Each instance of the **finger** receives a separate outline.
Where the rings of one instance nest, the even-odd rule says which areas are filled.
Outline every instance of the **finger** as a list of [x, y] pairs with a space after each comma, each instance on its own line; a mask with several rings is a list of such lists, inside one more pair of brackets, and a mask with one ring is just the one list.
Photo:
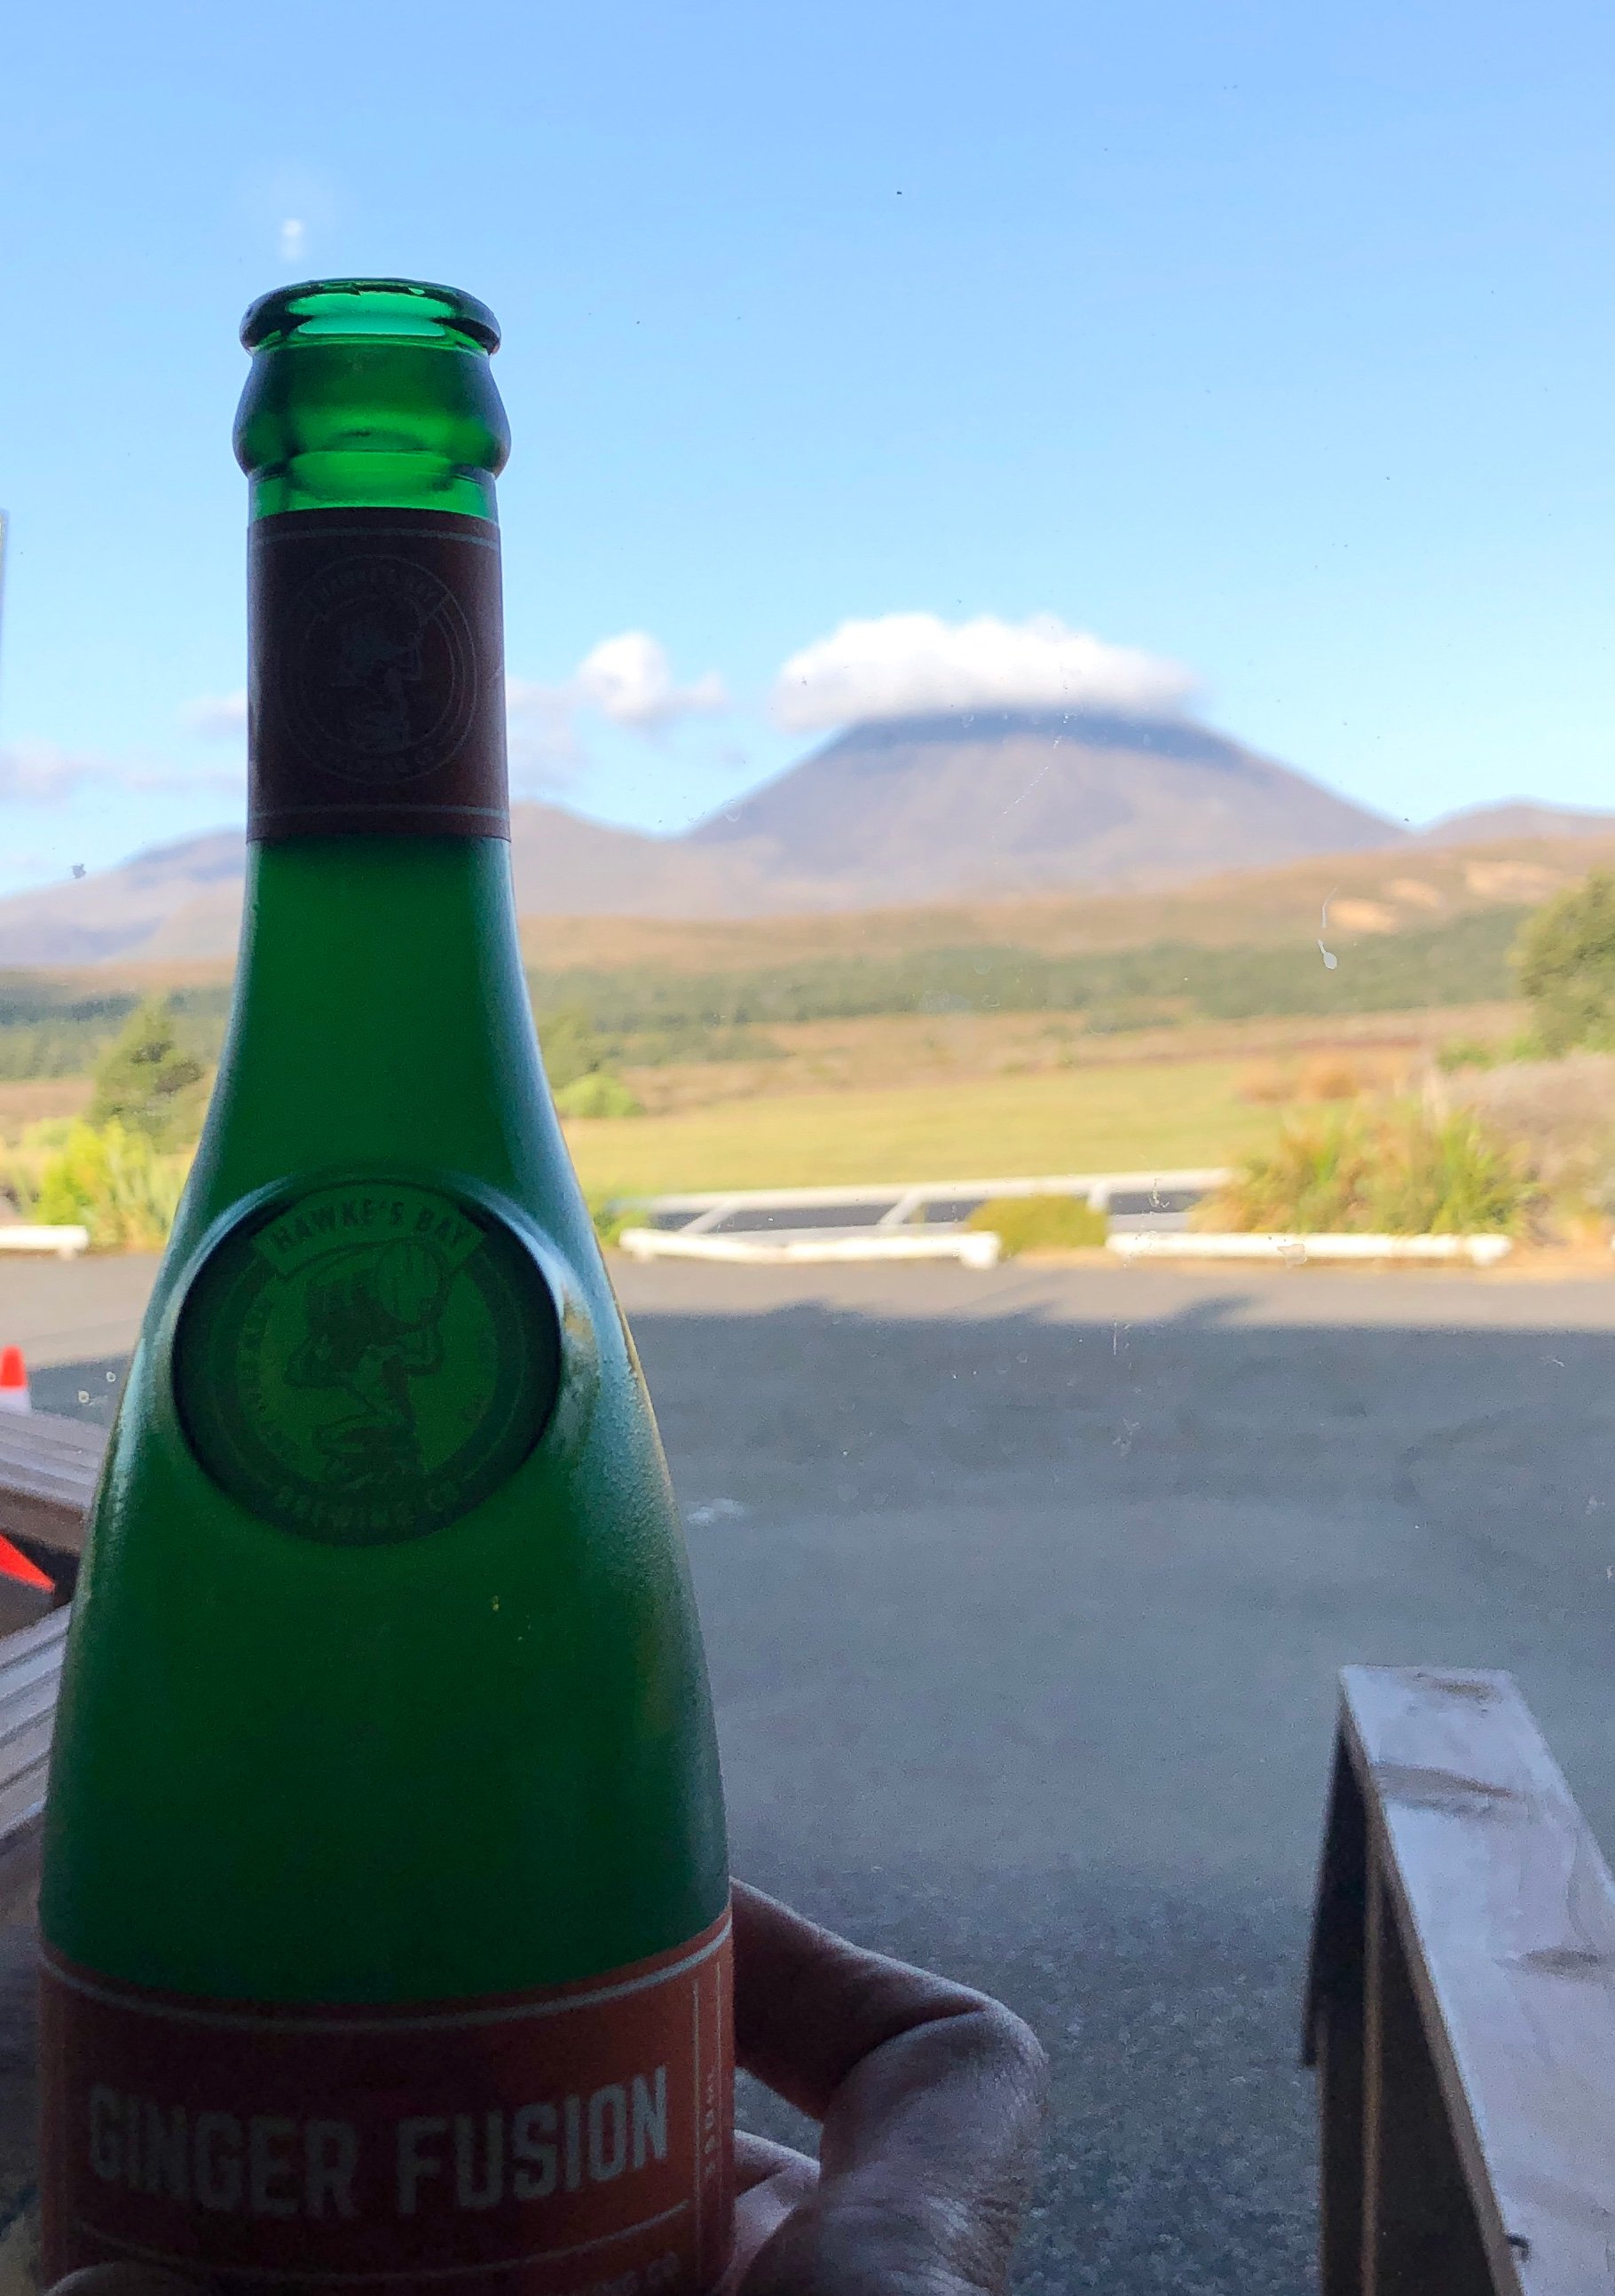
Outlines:
[[784, 2218], [750, 2269], [745, 2296], [1002, 2296], [1035, 2161], [1044, 2090], [1043, 2054], [1026, 2028], [1004, 2009], [990, 2008], [913, 2030], [883, 2045], [855, 2069], [832, 2100], [824, 2123], [819, 2193]]
[[771, 2176], [742, 2191], [736, 2206], [731, 2259], [715, 2296], [740, 2296], [754, 2260], [793, 2214], [812, 2201], [819, 2181], [817, 2165], [804, 2156], [786, 2153], [786, 2164]]
[[780, 2144], [749, 2132], [737, 2130], [734, 2138], [734, 2161], [736, 2190], [742, 2194], [769, 2177], [786, 2172], [809, 2169], [816, 2177], [816, 2164], [810, 2158]]
[[988, 1997], [916, 1968], [861, 1949], [738, 1881], [734, 1886], [736, 2052], [742, 2064], [776, 2093], [816, 2120], [823, 2120], [835, 2089], [857, 2063], [894, 2037], [922, 2024], [980, 2012]]

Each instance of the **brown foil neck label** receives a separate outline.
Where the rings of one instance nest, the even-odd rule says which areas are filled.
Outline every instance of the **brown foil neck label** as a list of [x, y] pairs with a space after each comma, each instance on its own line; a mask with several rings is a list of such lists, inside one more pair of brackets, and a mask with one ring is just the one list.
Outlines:
[[155, 2263], [232, 2288], [265, 2284], [314, 2292], [362, 2287], [393, 2296], [434, 2285], [477, 2296], [701, 2296], [726, 2264], [733, 2211], [729, 1925], [727, 1915], [701, 1935], [655, 1958], [569, 1987], [472, 2001], [405, 2007], [278, 2006], [195, 2000], [112, 1982], [46, 1952], [43, 1973], [43, 2240], [46, 2277], [119, 2259]]
[[370, 509], [284, 512], [254, 522], [249, 536], [250, 696], [250, 837], [262, 840], [338, 833], [508, 836], [499, 536], [491, 522], [449, 512]]

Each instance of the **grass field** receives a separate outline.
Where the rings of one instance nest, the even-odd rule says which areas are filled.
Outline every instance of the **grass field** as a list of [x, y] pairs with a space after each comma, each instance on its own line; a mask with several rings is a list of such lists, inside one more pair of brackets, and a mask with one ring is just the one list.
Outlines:
[[1234, 1160], [1274, 1136], [1283, 1108], [1247, 1104], [1237, 1096], [1239, 1062], [1203, 1062], [1073, 1070], [881, 1090], [867, 1089], [753, 1099], [633, 1121], [575, 1120], [565, 1128], [579, 1176], [590, 1195], [645, 1195], [674, 1191], [1035, 1175], [1093, 1169], [1191, 1167]]

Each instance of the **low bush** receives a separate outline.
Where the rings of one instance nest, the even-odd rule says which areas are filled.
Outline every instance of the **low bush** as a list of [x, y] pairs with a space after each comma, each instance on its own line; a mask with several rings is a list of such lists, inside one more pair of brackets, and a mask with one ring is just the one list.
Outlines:
[[189, 1161], [187, 1156], [160, 1153], [144, 1133], [129, 1131], [116, 1120], [98, 1128], [85, 1122], [74, 1122], [59, 1149], [44, 1161], [29, 1217], [40, 1225], [80, 1225], [88, 1229], [93, 1248], [105, 1250], [160, 1249], [167, 1240], [183, 1189]]
[[1203, 1228], [1267, 1233], [1455, 1234], [1516, 1232], [1537, 1190], [1527, 1164], [1510, 1144], [1466, 1110], [1439, 1118], [1406, 1106], [1376, 1113], [1354, 1109], [1316, 1119], [1291, 1119], [1273, 1149], [1250, 1158], [1232, 1183], [1200, 1206], [1196, 1224]]
[[1292, 1066], [1269, 1061], [1252, 1064], [1241, 1073], [1235, 1089], [1241, 1101], [1256, 1105], [1283, 1105], [1297, 1097], [1297, 1077]]
[[45, 1167], [61, 1152], [72, 1130], [75, 1119], [69, 1118], [40, 1119], [24, 1128], [19, 1138], [9, 1145], [0, 1145], [0, 1220], [32, 1221]]
[[1007, 1257], [1030, 1251], [1103, 1248], [1108, 1233], [1107, 1218], [1079, 1198], [1061, 1193], [991, 1199], [976, 1208], [965, 1223], [970, 1229], [996, 1233]]
[[1350, 1060], [1341, 1055], [1326, 1054], [1315, 1056], [1304, 1063], [1298, 1082], [1296, 1098], [1308, 1103], [1331, 1103], [1355, 1100], [1371, 1086], [1371, 1081]]
[[1607, 1204], [1615, 1193], [1615, 1054], [1582, 1052], [1555, 1061], [1506, 1059], [1485, 1070], [1451, 1073], [1441, 1080], [1440, 1092], [1448, 1103], [1463, 1106], [1493, 1132], [1513, 1143], [1544, 1186], [1556, 1198]]
[[597, 1239], [603, 1247], [611, 1247], [617, 1244], [624, 1229], [644, 1222], [644, 1209], [611, 1197], [596, 1195], [589, 1199], [588, 1207]]
[[1355, 1057], [1344, 1052], [1324, 1051], [1303, 1059], [1275, 1060], [1256, 1063], [1242, 1073], [1236, 1088], [1242, 1099], [1253, 1104], [1324, 1103], [1348, 1102], [1400, 1087], [1405, 1081], [1406, 1062], [1381, 1051]]
[[635, 1118], [644, 1114], [643, 1103], [622, 1080], [606, 1071], [596, 1070], [578, 1077], [554, 1093], [557, 1111], [563, 1117], [594, 1119]]

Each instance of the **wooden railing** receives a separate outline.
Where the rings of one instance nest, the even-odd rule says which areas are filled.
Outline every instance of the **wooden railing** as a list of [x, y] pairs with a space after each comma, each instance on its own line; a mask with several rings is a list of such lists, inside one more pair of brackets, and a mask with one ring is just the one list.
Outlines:
[[1319, 1890], [1307, 2019], [1307, 2054], [1320, 2072], [1323, 2296], [1608, 2296], [1615, 2285], [1615, 1888], [1608, 1867], [1510, 1677], [1497, 1672], [1347, 1669]]
[[0, 1533], [27, 1546], [39, 1546], [56, 1557], [77, 1556], [82, 1546], [84, 1517], [93, 1496], [107, 1439], [106, 1430], [95, 1424], [44, 1414], [0, 1414]]
[[27, 1910], [37, 1874], [37, 1841], [43, 1816], [51, 1736], [69, 1612], [64, 1607], [29, 1628], [0, 1638], [0, 1925]]
[[[1322, 2132], [1322, 2296], [1611, 2296], [1615, 2289], [1615, 1882], [1510, 1677], [1497, 1673], [1355, 1668], [1345, 1670], [1306, 2010], [1306, 2053], [1319, 2072]], [[25, 1904], [34, 1862], [66, 1609], [0, 1641], [0, 1918]], [[37, 1415], [0, 1422], [0, 1529], [70, 1573], [105, 1439], [99, 1428]]]
[[[14, 1541], [56, 1578], [60, 1608], [17, 1631], [0, 1632], [0, 1926], [28, 1913], [34, 1890], [50, 1743], [71, 1594], [86, 1515], [108, 1438], [103, 1428], [50, 1414], [0, 1414], [0, 1534]], [[0, 2207], [5, 2201], [11, 2161], [4, 2136], [4, 2099], [0, 2096]], [[9, 1622], [0, 1598], [0, 1624]], [[0, 2015], [0, 2046], [6, 2029]]]

